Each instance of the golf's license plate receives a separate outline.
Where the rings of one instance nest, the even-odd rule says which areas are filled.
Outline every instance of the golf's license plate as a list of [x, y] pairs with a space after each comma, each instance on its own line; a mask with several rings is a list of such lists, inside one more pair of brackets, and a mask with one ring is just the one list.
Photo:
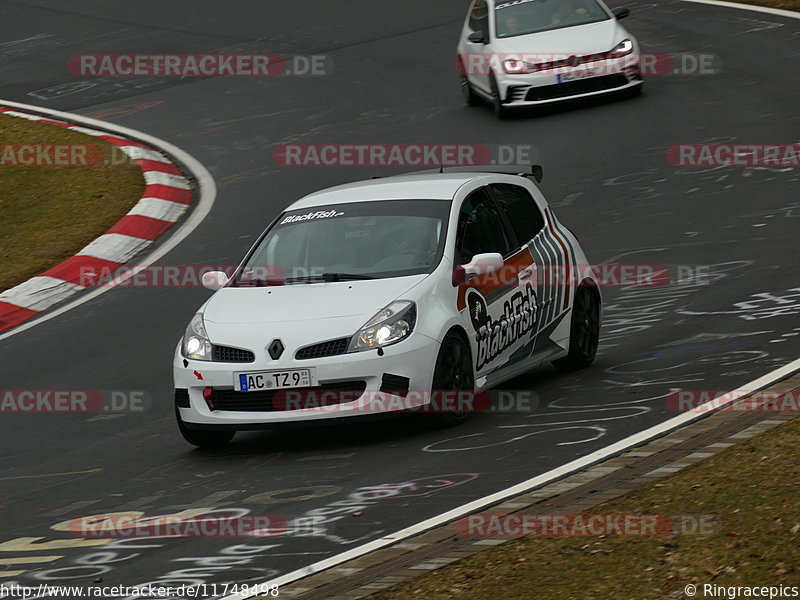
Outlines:
[[300, 369], [296, 370], [276, 371], [270, 371], [251, 373], [240, 373], [236, 375], [234, 385], [237, 391], [246, 392], [269, 390], [311, 387], [315, 385], [313, 374], [311, 369]]
[[591, 69], [582, 69], [558, 75], [558, 82], [560, 83], [592, 77], [596, 75], [596, 71]]

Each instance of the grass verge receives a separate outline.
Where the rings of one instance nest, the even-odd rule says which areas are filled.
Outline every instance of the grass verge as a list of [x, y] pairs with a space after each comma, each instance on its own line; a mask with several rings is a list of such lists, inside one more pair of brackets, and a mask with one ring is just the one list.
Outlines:
[[735, 0], [744, 4], [749, 4], [793, 11], [800, 11], [800, 0]]
[[[0, 114], [0, 236], [0, 292], [44, 271], [71, 256], [104, 232], [129, 211], [140, 198], [145, 186], [141, 171], [136, 164], [112, 150], [112, 145], [99, 138], [55, 126]], [[20, 145], [54, 144], [80, 149], [81, 145], [89, 148], [84, 161], [78, 153], [70, 164], [88, 166], [22, 166], [22, 160], [31, 160], [34, 155], [20, 152]], [[115, 157], [110, 163], [91, 166], [92, 161], [104, 157]], [[42, 157], [33, 161], [46, 162]], [[56, 156], [49, 152], [51, 160]]]
[[372, 600], [451, 600], [503, 600], [541, 598], [550, 600], [595, 599], [633, 600], [688, 598], [684, 592], [686, 584], [698, 585], [697, 599], [705, 597], [701, 585], [736, 586], [800, 586], [800, 419], [795, 419], [660, 481], [588, 512], [608, 514], [635, 513], [676, 515], [685, 514], [715, 514], [719, 530], [707, 536], [526, 538], [509, 542], [368, 597]]

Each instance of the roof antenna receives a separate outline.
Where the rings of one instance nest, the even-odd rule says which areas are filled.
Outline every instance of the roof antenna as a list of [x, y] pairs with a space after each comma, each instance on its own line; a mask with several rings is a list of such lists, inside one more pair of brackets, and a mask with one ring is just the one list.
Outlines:
[[443, 174], [443, 165], [440, 165], [440, 169], [439, 173], [442, 174]]

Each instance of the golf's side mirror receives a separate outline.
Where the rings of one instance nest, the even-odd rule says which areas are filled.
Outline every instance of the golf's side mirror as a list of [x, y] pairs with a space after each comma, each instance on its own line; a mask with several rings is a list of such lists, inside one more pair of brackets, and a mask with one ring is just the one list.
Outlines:
[[469, 35], [468, 40], [473, 43], [478, 44], [486, 44], [488, 40], [485, 32], [481, 31], [476, 31]]
[[630, 15], [630, 9], [626, 8], [616, 8], [612, 10], [612, 13], [618, 21]]

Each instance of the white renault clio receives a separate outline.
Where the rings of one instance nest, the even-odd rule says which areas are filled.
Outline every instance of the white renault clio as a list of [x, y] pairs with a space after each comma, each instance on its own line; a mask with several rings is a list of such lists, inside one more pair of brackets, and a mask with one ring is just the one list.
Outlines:
[[509, 109], [540, 105], [565, 100], [623, 91], [639, 92], [642, 85], [640, 52], [637, 40], [618, 21], [631, 13], [627, 8], [610, 9], [600, 0], [473, 0], [463, 27], [458, 48], [457, 62], [464, 99], [469, 105], [476, 105], [483, 99], [491, 102], [497, 116], [502, 119]]
[[[551, 360], [560, 368], [581, 368], [592, 364], [598, 347], [601, 307], [599, 289], [576, 238], [556, 219], [531, 175], [454, 171], [445, 173], [414, 174], [348, 184], [312, 194], [290, 205], [266, 230], [230, 279], [218, 271], [204, 276], [204, 285], [217, 291], [195, 314], [175, 352], [174, 375], [177, 420], [185, 440], [202, 447], [228, 443], [237, 430], [256, 429], [268, 424], [334, 418], [419, 407], [431, 402], [431, 391], [485, 390]], [[456, 424], [468, 416], [468, 411], [453, 409], [430, 414], [444, 425]], [[541, 179], [541, 168], [534, 167], [535, 179]], [[558, 273], [557, 281], [542, 274]]]

